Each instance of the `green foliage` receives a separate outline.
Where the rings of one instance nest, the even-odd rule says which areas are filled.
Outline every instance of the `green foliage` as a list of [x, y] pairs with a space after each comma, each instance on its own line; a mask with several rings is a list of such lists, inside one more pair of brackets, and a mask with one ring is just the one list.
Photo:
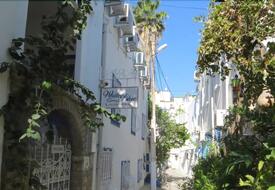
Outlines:
[[[194, 171], [195, 178], [194, 181], [195, 189], [226, 189], [230, 190], [243, 189], [273, 189], [275, 179], [273, 153], [275, 130], [275, 119], [274, 121], [275, 106], [263, 107], [257, 106], [251, 109], [251, 105], [255, 105], [259, 96], [265, 88], [271, 90], [271, 96], [275, 96], [275, 66], [274, 62], [275, 42], [269, 42], [265, 47], [263, 41], [270, 37], [274, 37], [275, 31], [275, 12], [274, 1], [270, 0], [226, 0], [221, 3], [214, 3], [214, 0], [210, 5], [211, 11], [205, 23], [199, 50], [198, 68], [203, 72], [210, 74], [219, 74], [226, 77], [230, 70], [223, 62], [219, 62], [223, 56], [227, 61], [231, 61], [237, 68], [240, 74], [240, 80], [238, 84], [241, 88], [237, 104], [229, 110], [229, 114], [226, 118], [226, 122], [223, 130], [229, 134], [223, 139], [219, 155], [208, 157], [204, 160], [200, 160]], [[254, 134], [250, 136], [244, 136], [243, 131], [244, 127], [249, 128]]]
[[[134, 10], [135, 20], [137, 25], [137, 29], [143, 41], [143, 51], [145, 52], [146, 56], [146, 60], [147, 64], [149, 64], [151, 57], [152, 59], [155, 55], [156, 45], [162, 34], [165, 29], [165, 25], [164, 22], [167, 17], [167, 13], [163, 11], [158, 11], [160, 4], [160, 0], [138, 0], [137, 5]], [[154, 65], [153, 68], [154, 70]]]
[[194, 183], [192, 178], [184, 178], [181, 183], [178, 184], [178, 188], [184, 190], [194, 190]]
[[53, 101], [57, 93], [66, 94], [79, 103], [82, 118], [85, 125], [93, 130], [103, 125], [101, 121], [95, 119], [97, 115], [103, 115], [114, 120], [121, 120], [125, 121], [125, 117], [117, 114], [113, 115], [98, 103], [93, 92], [78, 82], [73, 79], [73, 65], [69, 64], [68, 53], [75, 51], [76, 41], [81, 38], [81, 33], [87, 24], [87, 19], [92, 10], [89, 0], [81, 0], [77, 3], [69, 0], [59, 2], [56, 14], [41, 18], [41, 33], [12, 40], [12, 44], [8, 51], [12, 61], [2, 63], [0, 67], [0, 72], [10, 72], [11, 86], [9, 100], [1, 112], [3, 113], [5, 121], [5, 132], [3, 174], [2, 181], [5, 181], [1, 189], [21, 189], [26, 190], [39, 188], [39, 183], [31, 174], [30, 168], [34, 168], [30, 159], [28, 146], [34, 141], [41, 139], [39, 129], [41, 124], [47, 124], [49, 112], [53, 109]]
[[239, 184], [241, 187], [251, 187], [256, 190], [266, 189], [270, 189], [274, 188], [275, 182], [275, 178], [274, 174], [275, 168], [275, 148], [271, 147], [269, 147], [266, 143], [265, 146], [266, 148], [270, 153], [265, 156], [264, 160], [260, 160], [257, 165], [257, 170], [254, 175], [246, 174], [244, 177], [244, 181], [241, 177], [240, 179]]
[[171, 117], [167, 111], [165, 111], [158, 107], [156, 107], [156, 121], [158, 128], [159, 135], [156, 139], [156, 148], [157, 162], [157, 166], [161, 171], [162, 169], [169, 157], [169, 153], [172, 148], [177, 148], [182, 147], [185, 143], [188, 138], [189, 140], [189, 135], [186, 128], [181, 124], [177, 124], [175, 120]]
[[143, 31], [148, 31], [152, 33], [157, 33], [157, 36], [161, 35], [161, 34], [165, 29], [164, 22], [163, 22], [167, 17], [167, 13], [163, 11], [158, 12], [156, 11], [159, 7], [160, 3], [160, 0], [138, 0], [137, 5], [134, 10], [135, 18], [137, 24], [139, 29]]

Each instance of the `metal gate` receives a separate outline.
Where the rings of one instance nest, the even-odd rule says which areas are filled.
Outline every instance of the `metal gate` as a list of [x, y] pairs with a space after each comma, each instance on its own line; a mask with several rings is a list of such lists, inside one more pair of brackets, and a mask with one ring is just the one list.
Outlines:
[[32, 155], [33, 159], [37, 162], [39, 166], [33, 170], [33, 176], [37, 177], [40, 181], [41, 185], [42, 185], [48, 190], [70, 190], [70, 181], [71, 159], [71, 146], [65, 138], [54, 136], [52, 144], [46, 142], [42, 143], [36, 143], [33, 147]]

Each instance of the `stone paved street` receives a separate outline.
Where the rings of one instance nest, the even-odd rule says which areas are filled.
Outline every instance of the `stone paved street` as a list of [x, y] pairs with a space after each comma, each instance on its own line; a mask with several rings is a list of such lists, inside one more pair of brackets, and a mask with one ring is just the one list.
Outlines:
[[166, 178], [166, 183], [163, 185], [162, 190], [180, 190], [178, 186], [178, 184], [180, 184], [185, 176], [184, 176], [179, 172], [175, 169], [173, 169], [169, 168], [166, 172], [167, 178], [166, 176], [167, 180]]

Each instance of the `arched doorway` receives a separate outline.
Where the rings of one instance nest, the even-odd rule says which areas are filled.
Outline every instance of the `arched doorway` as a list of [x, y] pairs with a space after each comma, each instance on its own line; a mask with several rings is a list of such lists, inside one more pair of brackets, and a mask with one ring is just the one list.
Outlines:
[[72, 114], [67, 111], [59, 109], [51, 112], [48, 117], [48, 121], [41, 125], [40, 131], [42, 137], [40, 142], [36, 142], [32, 147], [32, 158], [39, 166], [33, 169], [33, 174], [46, 189], [51, 190], [63, 190], [76, 189], [76, 183], [78, 184], [77, 186], [81, 188], [82, 180], [81, 169], [83, 164], [81, 159], [73, 159], [77, 157], [80, 158], [83, 151], [82, 147], [83, 144], [80, 131], [79, 131], [77, 126], [77, 122]]
[[[48, 154], [56, 154], [49, 156], [53, 157], [60, 158], [61, 163], [54, 166], [48, 167], [47, 175], [50, 175], [49, 171], [53, 170], [57, 175], [59, 171], [62, 178], [57, 179], [51, 176], [55, 184], [51, 186], [56, 187], [63, 187], [61, 188], [52, 188], [49, 186], [48, 190], [54, 189], [60, 190], [64, 190], [68, 189], [73, 190], [91, 190], [95, 183], [95, 179], [96, 163], [96, 135], [93, 131], [83, 124], [81, 117], [81, 109], [78, 101], [71, 96], [61, 91], [57, 91], [53, 99], [53, 108], [48, 117], [48, 124], [41, 128], [41, 134], [45, 136], [42, 140], [42, 143], [51, 148], [48, 148]], [[44, 161], [43, 163], [47, 162], [47, 157], [43, 155]], [[71, 150], [71, 159], [69, 159], [69, 153]], [[70, 166], [70, 174], [68, 175], [68, 169]], [[61, 179], [59, 186], [57, 181]], [[66, 174], [64, 177], [64, 172], [67, 172]], [[68, 186], [66, 180], [69, 181]]]

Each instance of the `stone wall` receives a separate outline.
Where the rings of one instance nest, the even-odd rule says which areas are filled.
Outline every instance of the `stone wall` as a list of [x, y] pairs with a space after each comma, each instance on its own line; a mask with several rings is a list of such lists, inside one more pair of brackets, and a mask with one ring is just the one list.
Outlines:
[[58, 114], [67, 120], [69, 124], [68, 129], [70, 134], [72, 149], [71, 188], [73, 190], [91, 190], [93, 185], [94, 179], [93, 173], [95, 169], [94, 166], [96, 150], [91, 147], [96, 147], [91, 144], [97, 142], [93, 139], [96, 135], [92, 132], [85, 126], [83, 124], [80, 113], [80, 107], [78, 101], [71, 96], [65, 93], [60, 92], [56, 94], [53, 103], [54, 107], [52, 112]]

